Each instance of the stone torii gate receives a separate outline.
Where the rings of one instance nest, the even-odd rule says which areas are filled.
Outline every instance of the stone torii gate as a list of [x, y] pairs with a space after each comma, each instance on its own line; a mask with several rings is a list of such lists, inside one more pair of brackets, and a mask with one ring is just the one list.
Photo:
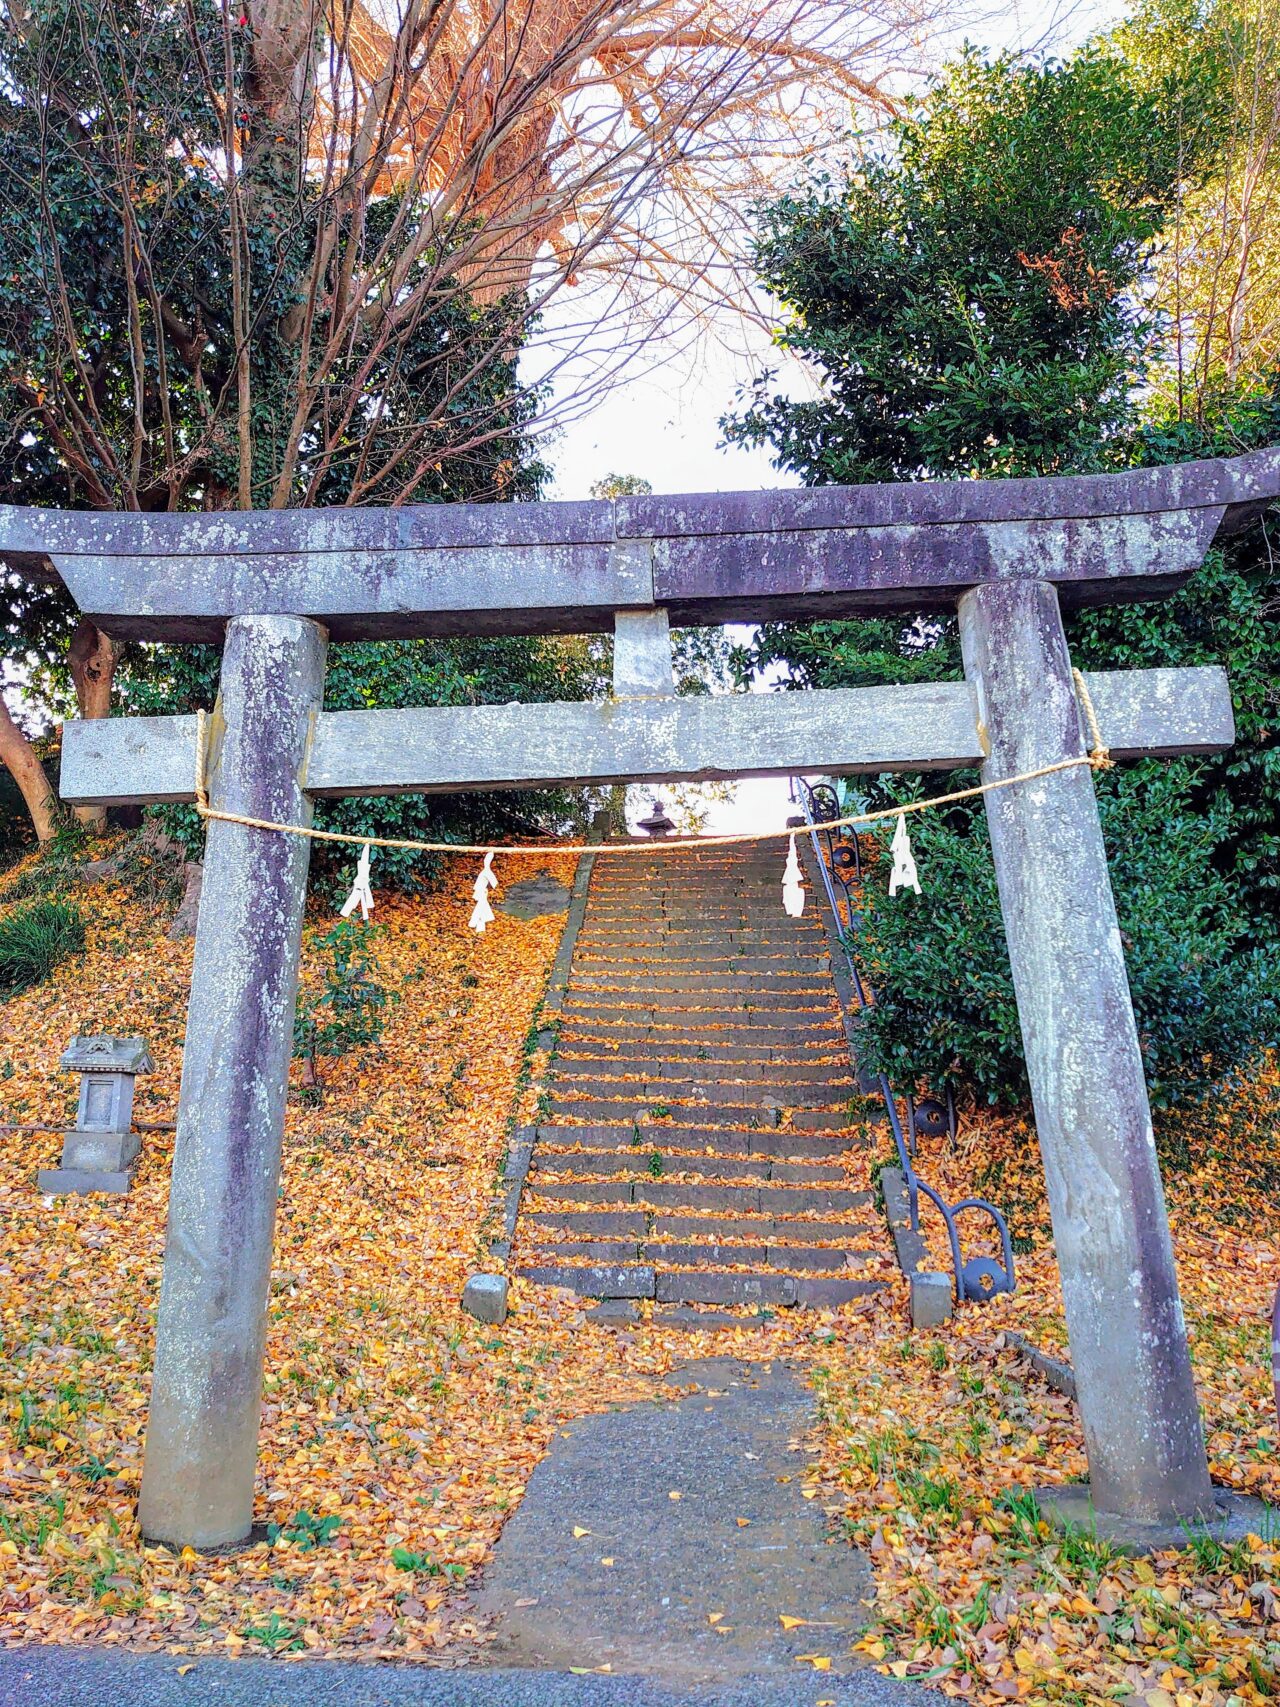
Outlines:
[[[1086, 747], [1059, 607], [1151, 599], [1178, 588], [1214, 541], [1280, 496], [1280, 450], [1240, 458], [1102, 477], [923, 484], [556, 504], [186, 515], [90, 515], [0, 508], [0, 559], [27, 570], [56, 569], [83, 612], [118, 639], [226, 642], [212, 725], [207, 779], [215, 810], [306, 825], [314, 798], [356, 794], [772, 774], [913, 771], [979, 762], [988, 783], [1085, 753]], [[1083, 765], [985, 797], [1048, 1190], [1096, 1509], [1139, 1523], [1177, 1523], [1214, 1510], [1134, 1020], [1091, 778]], [[250, 1533], [273, 1232], [309, 845], [305, 838], [211, 821], [188, 1020], [140, 1517], [149, 1538], [204, 1547], [241, 1541]], [[958, 608], [966, 683], [684, 700], [673, 697], [667, 626]], [[323, 713], [326, 641], [427, 635], [609, 632], [618, 638], [612, 702]], [[1114, 756], [1219, 752], [1233, 740], [1230, 693], [1220, 669], [1095, 673], [1087, 682]], [[177, 716], [66, 724], [61, 793], [76, 804], [192, 800], [197, 720]]]

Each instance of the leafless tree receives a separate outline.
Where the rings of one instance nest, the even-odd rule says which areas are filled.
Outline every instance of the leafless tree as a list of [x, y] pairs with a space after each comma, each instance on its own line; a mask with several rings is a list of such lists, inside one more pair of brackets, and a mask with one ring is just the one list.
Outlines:
[[[742, 293], [734, 264], [748, 201], [816, 142], [889, 109], [899, 80], [919, 64], [938, 0], [184, 0], [13, 0], [0, 14], [0, 270], [0, 378], [12, 406], [0, 460], [0, 497], [100, 509], [245, 508], [519, 496], [521, 472], [504, 448], [539, 425], [559, 362], [605, 385], [645, 337]], [[75, 631], [68, 658], [81, 716], [105, 715], [120, 649], [87, 622]], [[551, 302], [577, 286], [586, 309], [561, 319], [562, 340], [530, 391], [515, 361]], [[42, 835], [50, 829], [16, 724], [8, 717], [0, 755], [19, 774]]]
[[1275, 370], [1280, 350], [1280, 13], [1270, 0], [1219, 0], [1208, 11], [1199, 35], [1200, 50], [1217, 69], [1219, 97], [1213, 109], [1211, 138], [1189, 139], [1189, 156], [1208, 152], [1213, 163], [1207, 175], [1192, 179], [1179, 205], [1168, 248], [1158, 266], [1158, 302], [1169, 313], [1174, 333], [1173, 389], [1178, 414], [1198, 418], [1207, 400], [1257, 381]]

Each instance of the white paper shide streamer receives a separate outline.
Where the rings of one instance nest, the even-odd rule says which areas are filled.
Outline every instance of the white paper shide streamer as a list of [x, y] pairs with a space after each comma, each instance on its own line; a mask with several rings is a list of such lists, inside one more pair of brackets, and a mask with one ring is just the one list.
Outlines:
[[358, 857], [356, 877], [351, 892], [341, 910], [341, 917], [346, 918], [351, 916], [359, 906], [363, 918], [366, 922], [374, 905], [370, 884], [370, 865], [372, 850], [370, 845], [366, 843]]
[[905, 814], [899, 813], [891, 845], [893, 866], [889, 881], [889, 894], [892, 898], [900, 888], [911, 888], [918, 896], [921, 891], [906, 824]]
[[492, 869], [494, 850], [486, 854], [482, 869], [475, 882], [473, 890], [475, 904], [469, 920], [470, 927], [482, 935], [488, 923], [493, 921], [495, 916], [489, 903], [488, 890], [498, 887], [498, 881]]
[[784, 908], [789, 917], [799, 917], [803, 914], [805, 903], [805, 896], [802, 873], [798, 858], [794, 834], [789, 839], [789, 853], [784, 870], [782, 890]]

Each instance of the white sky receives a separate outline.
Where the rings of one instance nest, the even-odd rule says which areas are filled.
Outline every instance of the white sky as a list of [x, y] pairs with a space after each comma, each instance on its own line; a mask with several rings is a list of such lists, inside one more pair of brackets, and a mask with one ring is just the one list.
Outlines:
[[[548, 453], [556, 474], [549, 496], [573, 500], [588, 496], [592, 483], [611, 473], [642, 476], [660, 493], [791, 487], [798, 481], [772, 467], [767, 452], [720, 446], [720, 418], [733, 407], [736, 389], [763, 364], [779, 366], [780, 358], [760, 332], [750, 336], [735, 324], [732, 338], [706, 339], [695, 352], [647, 352], [646, 371], [617, 385], [593, 410], [563, 427]], [[1015, 0], [997, 17], [964, 33], [992, 49], [1033, 49], [1048, 41], [1058, 51], [1067, 50], [1091, 32], [1123, 17], [1126, 7], [1111, 0]], [[732, 801], [712, 804], [707, 829], [768, 829], [782, 827], [791, 810], [784, 779], [751, 779], [737, 784]], [[643, 816], [653, 789], [632, 792], [638, 808], [631, 817]], [[797, 371], [788, 388], [806, 383]]]

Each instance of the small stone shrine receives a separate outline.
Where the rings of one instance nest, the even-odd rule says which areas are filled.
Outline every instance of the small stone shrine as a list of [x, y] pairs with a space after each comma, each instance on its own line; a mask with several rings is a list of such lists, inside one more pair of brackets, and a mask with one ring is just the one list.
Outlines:
[[75, 1037], [61, 1058], [62, 1068], [80, 1073], [80, 1090], [75, 1129], [65, 1132], [60, 1167], [40, 1170], [38, 1181], [40, 1191], [52, 1195], [89, 1192], [128, 1193], [141, 1140], [131, 1129], [135, 1077], [154, 1068], [141, 1037]]

